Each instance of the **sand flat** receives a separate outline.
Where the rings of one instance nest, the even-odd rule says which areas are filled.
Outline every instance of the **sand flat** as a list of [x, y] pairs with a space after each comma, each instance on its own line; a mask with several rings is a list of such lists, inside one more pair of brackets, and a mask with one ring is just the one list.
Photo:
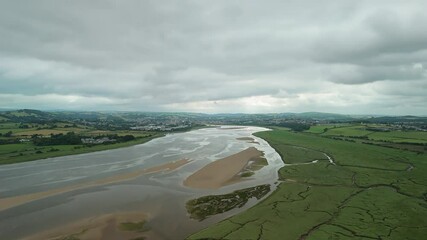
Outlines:
[[216, 129], [225, 130], [235, 130], [244, 129], [247, 127], [237, 127], [239, 126], [234, 127], [230, 126], [231, 127], [221, 126], [223, 127], [219, 127]]
[[94, 239], [114, 240], [121, 239], [134, 239], [146, 234], [145, 232], [133, 231], [127, 231], [120, 228], [120, 224], [128, 222], [138, 222], [145, 221], [149, 218], [146, 214], [131, 212], [123, 212], [119, 213], [109, 214], [85, 219], [57, 228], [40, 233], [24, 239], [27, 240], [46, 240], [69, 239], [91, 240]]
[[238, 153], [215, 161], [207, 165], [193, 174], [188, 177], [184, 182], [184, 186], [195, 188], [210, 189], [217, 189], [230, 183], [230, 181], [236, 181], [236, 175], [242, 171], [252, 159], [261, 157], [263, 153], [254, 147], [250, 147]]
[[176, 169], [190, 162], [188, 158], [175, 161], [171, 162], [161, 165], [128, 173], [117, 175], [110, 177], [102, 179], [92, 181], [85, 183], [78, 184], [56, 189], [17, 196], [5, 198], [0, 199], [0, 211], [10, 208], [33, 201], [41, 199], [55, 195], [64, 193], [80, 189], [91, 187], [99, 186], [131, 180], [136, 178], [142, 175], [152, 173], [164, 171], [171, 171]]

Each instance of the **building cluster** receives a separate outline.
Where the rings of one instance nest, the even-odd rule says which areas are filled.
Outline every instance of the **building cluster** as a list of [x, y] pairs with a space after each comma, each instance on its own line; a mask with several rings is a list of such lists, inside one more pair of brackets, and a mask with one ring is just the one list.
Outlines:
[[150, 131], [171, 131], [183, 129], [190, 127], [189, 125], [168, 126], [164, 125], [159, 125], [149, 124], [151, 125], [142, 126], [138, 126], [130, 127], [131, 130], [135, 130]]
[[107, 137], [102, 137], [104, 138], [97, 138], [99, 139], [93, 138], [82, 138], [81, 140], [83, 144], [100, 144], [112, 142], [116, 142], [116, 139], [111, 139]]

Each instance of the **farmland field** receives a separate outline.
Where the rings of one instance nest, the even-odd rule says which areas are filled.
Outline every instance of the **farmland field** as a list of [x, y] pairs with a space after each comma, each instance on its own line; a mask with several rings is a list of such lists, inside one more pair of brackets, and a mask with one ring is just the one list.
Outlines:
[[331, 136], [357, 136], [355, 137], [365, 136], [373, 132], [366, 130], [364, 126], [346, 126], [344, 127], [338, 127], [329, 129], [322, 135]]
[[369, 139], [381, 141], [401, 142], [418, 143], [427, 143], [427, 132], [411, 131], [394, 131], [392, 132], [376, 132], [372, 134], [369, 135]]
[[[373, 141], [383, 142], [417, 144], [427, 144], [427, 132], [410, 130], [400, 130], [392, 129], [385, 125], [380, 124], [360, 125], [361, 124], [356, 125], [340, 124], [342, 125], [334, 124], [330, 124], [326, 125], [315, 125], [305, 132], [309, 133], [316, 134], [324, 136], [333, 137], [361, 138]], [[385, 129], [382, 131], [375, 131], [375, 129]]]

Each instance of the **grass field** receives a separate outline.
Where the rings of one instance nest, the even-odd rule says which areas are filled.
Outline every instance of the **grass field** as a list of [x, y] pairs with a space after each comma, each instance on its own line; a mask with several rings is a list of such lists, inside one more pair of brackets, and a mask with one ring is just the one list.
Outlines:
[[380, 141], [402, 142], [415, 143], [427, 143], [427, 132], [409, 131], [394, 131], [390, 132], [376, 132], [369, 135], [369, 139]]
[[[412, 152], [353, 142], [336, 140], [316, 134], [297, 133], [275, 130], [266, 132], [260, 132], [256, 135], [268, 141], [282, 156], [287, 163], [309, 162], [319, 157], [321, 153], [326, 153], [333, 158], [335, 164], [324, 161], [302, 165], [288, 165], [279, 170], [280, 183], [277, 190], [263, 201], [248, 210], [192, 235], [188, 239], [357, 239], [424, 239], [427, 233], [427, 155]], [[358, 134], [357, 128], [348, 131]]]
[[354, 125], [344, 124], [330, 124], [326, 125], [317, 125], [313, 126], [305, 132], [330, 137], [362, 138], [375, 142], [405, 143], [408, 144], [427, 144], [427, 132], [417, 131], [409, 131], [390, 129], [390, 131], [385, 132], [381, 132], [369, 130], [371, 128], [379, 128], [386, 129], [390, 128], [386, 125], [376, 124], [363, 125], [359, 124]]
[[318, 134], [324, 133], [326, 129], [326, 131], [335, 128], [337, 128], [349, 126], [351, 125], [344, 123], [342, 124], [325, 124], [315, 125], [311, 126], [309, 130], [306, 131], [306, 132]]
[[361, 126], [349, 126], [347, 127], [340, 127], [328, 129], [323, 135], [330, 136], [343, 136], [356, 137], [365, 136], [373, 132], [365, 130], [365, 127]]

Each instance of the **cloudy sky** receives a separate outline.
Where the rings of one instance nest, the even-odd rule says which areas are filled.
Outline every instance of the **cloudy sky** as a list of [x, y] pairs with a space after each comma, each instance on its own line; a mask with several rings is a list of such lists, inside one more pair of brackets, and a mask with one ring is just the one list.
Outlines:
[[298, 112], [313, 111], [364, 114], [404, 114], [427, 115], [427, 1], [372, 1], [337, 0], [331, 1], [262, 1], [204, 0], [148, 1], [144, 0], [120, 1], [0, 0], [0, 108], [20, 108], [82, 110], [188, 111], [213, 113], [224, 112]]

